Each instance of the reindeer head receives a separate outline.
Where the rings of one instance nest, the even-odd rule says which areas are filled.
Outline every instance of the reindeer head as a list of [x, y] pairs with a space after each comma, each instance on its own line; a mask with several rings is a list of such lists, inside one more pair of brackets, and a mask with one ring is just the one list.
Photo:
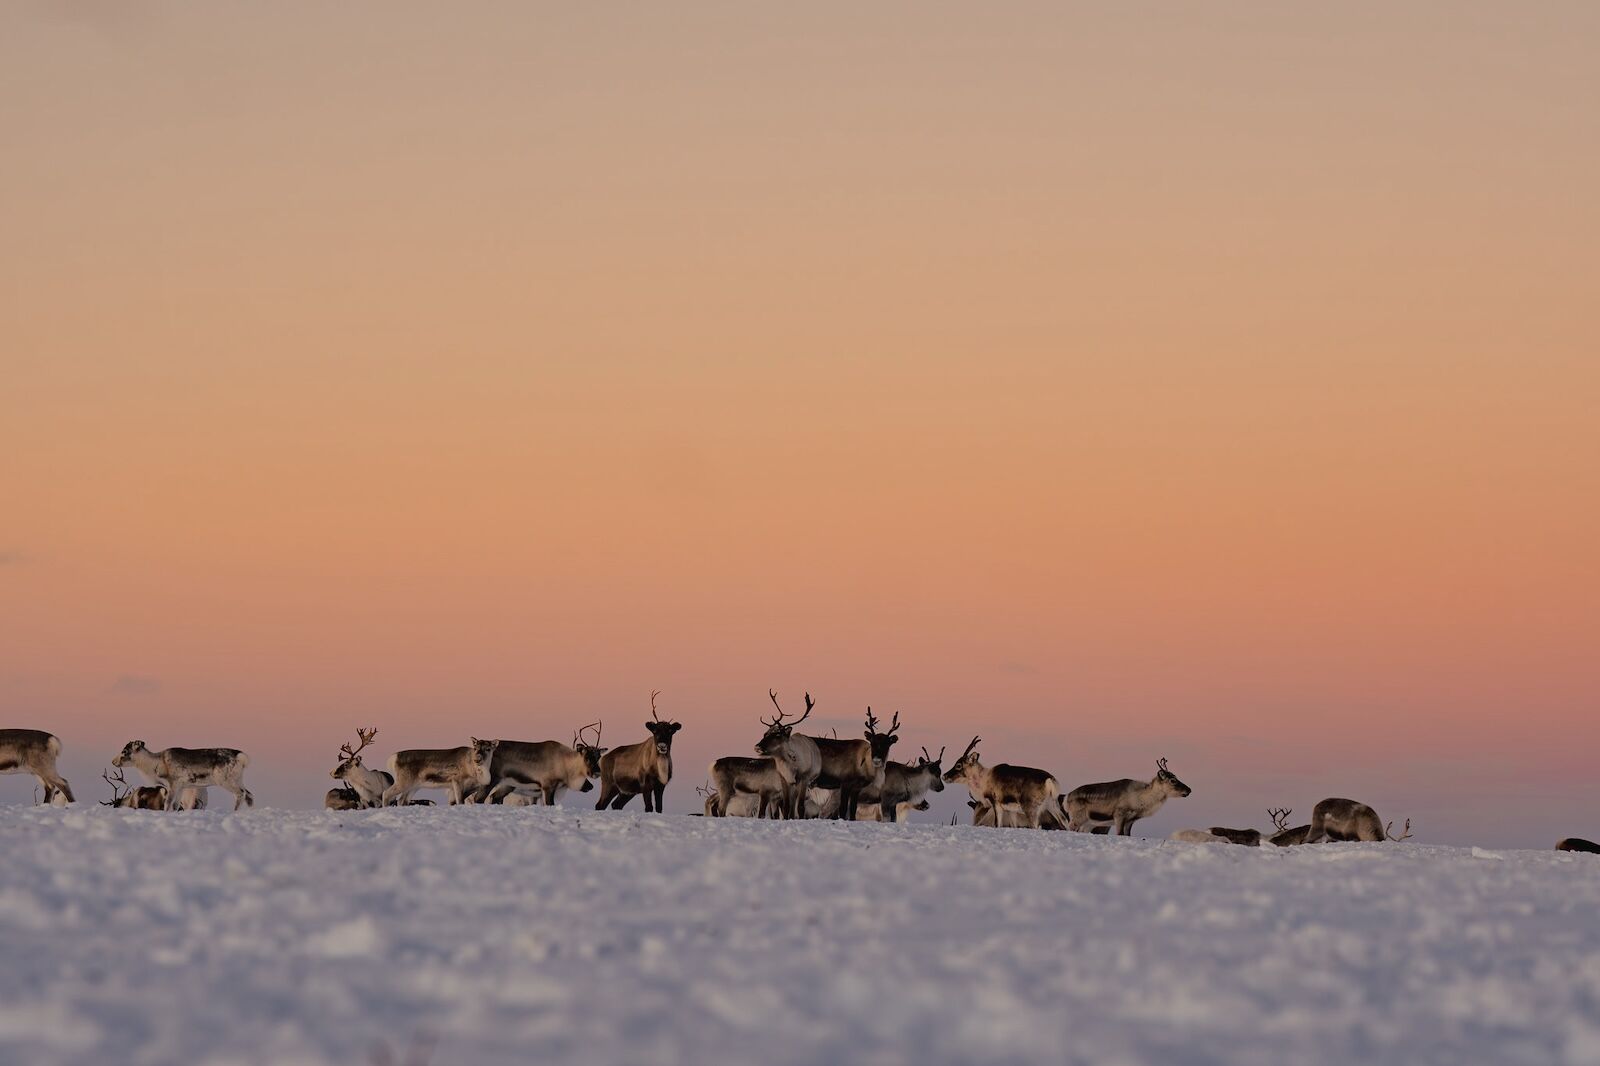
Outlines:
[[358, 727], [357, 733], [360, 744], [353, 748], [347, 743], [342, 745], [339, 752], [340, 760], [334, 770], [330, 772], [330, 777], [342, 780], [346, 778], [350, 768], [362, 768], [360, 752], [372, 742], [377, 732], [376, 727], [365, 729]]
[[941, 772], [941, 764], [945, 749], [942, 746], [938, 756], [931, 756], [924, 746], [921, 750], [921, 755], [914, 767], [915, 770], [928, 772], [931, 780], [930, 791], [937, 792], [944, 790], [944, 779]]
[[975, 735], [963, 753], [947, 772], [943, 773], [943, 781], [948, 782], [958, 782], [965, 781], [974, 772], [981, 769], [980, 754], [977, 750], [981, 738]]
[[682, 727], [680, 722], [659, 720], [656, 710], [656, 698], [660, 693], [654, 690], [651, 694], [651, 703], [652, 721], [644, 723], [646, 728], [652, 734], [657, 752], [661, 755], [669, 755], [673, 737]]
[[1191, 795], [1192, 789], [1183, 782], [1167, 768], [1167, 761], [1164, 757], [1157, 760], [1158, 771], [1156, 779], [1165, 789], [1170, 796], [1185, 797]]
[[483, 740], [476, 738], [469, 738], [471, 760], [476, 771], [478, 781], [482, 784], [489, 784], [491, 763], [499, 742], [498, 740]]
[[119, 769], [114, 773], [109, 770], [102, 772], [103, 779], [110, 785], [112, 792], [112, 799], [108, 801], [100, 801], [101, 805], [111, 806], [115, 808], [131, 806], [129, 797], [133, 790], [128, 788], [122, 770]]
[[[601, 774], [601, 757], [607, 749], [599, 745], [603, 729], [603, 721], [598, 721], [580, 728], [574, 735], [572, 747], [584, 760], [585, 772], [585, 779], [579, 790], [583, 792], [592, 791], [593, 785], [589, 779], [597, 777]], [[591, 743], [583, 738], [589, 729], [594, 729], [594, 738]]]
[[805, 696], [806, 711], [797, 719], [787, 722], [774, 690], [769, 690], [769, 697], [777, 710], [777, 716], [770, 721], [764, 718], [759, 719], [767, 727], [763, 736], [755, 747], [757, 753], [764, 756], [775, 756], [790, 739], [796, 726], [806, 719], [814, 706], [814, 702], [807, 692]]
[[114, 767], [121, 767], [131, 762], [138, 753], [148, 753], [148, 749], [142, 740], [135, 740], [127, 743], [119, 754], [112, 761]]
[[889, 730], [884, 733], [877, 732], [878, 721], [868, 706], [866, 716], [866, 725], [864, 735], [871, 746], [871, 756], [875, 769], [880, 769], [887, 760], [890, 748], [899, 738], [895, 735], [899, 729], [898, 711], [894, 716]]

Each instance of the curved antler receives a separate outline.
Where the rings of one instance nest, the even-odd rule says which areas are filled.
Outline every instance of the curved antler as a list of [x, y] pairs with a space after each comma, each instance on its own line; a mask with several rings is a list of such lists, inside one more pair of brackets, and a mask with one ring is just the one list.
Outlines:
[[1268, 813], [1276, 828], [1280, 831], [1286, 831], [1288, 827], [1287, 823], [1289, 816], [1292, 812], [1292, 808], [1268, 808]]
[[1396, 837], [1392, 833], [1392, 820], [1385, 825], [1385, 835], [1390, 841], [1399, 842], [1412, 837], [1410, 819], [1406, 818], [1401, 836]]
[[974, 736], [971, 741], [958, 759], [958, 763], [964, 761], [974, 750], [980, 742], [980, 737]]
[[656, 708], [656, 699], [660, 694], [660, 690], [653, 690], [650, 696], [651, 708], [651, 712], [653, 720], [659, 722], [660, 720]]
[[342, 745], [340, 749], [340, 762], [351, 760], [363, 750], [369, 746], [378, 733], [377, 727], [363, 728], [358, 727], [356, 731], [360, 742], [358, 746], [352, 748], [348, 742]]

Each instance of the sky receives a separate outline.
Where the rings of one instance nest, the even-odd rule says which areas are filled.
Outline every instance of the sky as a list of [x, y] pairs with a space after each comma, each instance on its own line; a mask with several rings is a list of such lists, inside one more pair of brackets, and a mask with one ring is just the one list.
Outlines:
[[[601, 717], [607, 744], [643, 739], [650, 691], [682, 723], [668, 808], [687, 811], [713, 757], [750, 752], [772, 687], [793, 707], [810, 690], [820, 731], [855, 735], [867, 706], [905, 721], [899, 754], [982, 739], [984, 760], [1047, 767], [1063, 785], [1151, 774], [1162, 755], [1195, 792], [1148, 826], [1267, 825], [1265, 809], [1352, 795], [1436, 842], [1535, 847], [1600, 831], [1593, 777], [1600, 633], [1600, 199], [1600, 8], [1460, 2], [1365, 10], [1057, 4], [561, 5], [24, 3], [0, 6], [0, 722], [50, 730], [64, 741], [63, 769], [88, 799], [121, 744], [243, 747], [259, 803], [319, 806], [340, 742], [375, 724], [378, 751], [463, 744], [468, 736], [558, 740]], [[7, 777], [0, 802], [26, 802], [32, 781]]]

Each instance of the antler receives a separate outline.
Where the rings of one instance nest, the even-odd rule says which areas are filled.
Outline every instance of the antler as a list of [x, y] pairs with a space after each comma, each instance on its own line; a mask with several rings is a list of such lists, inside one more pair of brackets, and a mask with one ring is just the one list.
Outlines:
[[805, 712], [792, 722], [785, 722], [785, 714], [781, 708], [775, 690], [769, 689], [769, 697], [778, 712], [777, 717], [769, 723], [765, 718], [759, 719], [765, 724], [771, 726], [787, 725], [792, 728], [808, 718], [815, 704], [808, 691], [805, 695]]
[[921, 749], [923, 758], [926, 763], [932, 764], [942, 762], [945, 749], [942, 745], [938, 757], [932, 757], [925, 746]]
[[958, 763], [963, 761], [970, 755], [980, 742], [980, 737], [974, 736], [971, 741], [958, 759]]
[[109, 802], [100, 800], [100, 805], [113, 806], [129, 791], [126, 786], [124, 771], [119, 768], [113, 773], [108, 769], [102, 772], [102, 778], [112, 787], [113, 799]]
[[792, 724], [796, 726], [808, 718], [815, 705], [814, 701], [807, 691], [804, 696], [805, 704], [805, 712]]
[[574, 741], [572, 746], [575, 750], [584, 743], [583, 738], [584, 733], [591, 729], [595, 730], [594, 740], [590, 745], [598, 748], [604, 721], [598, 720], [579, 728], [574, 735]]
[[896, 734], [900, 726], [898, 710], [893, 715], [889, 730], [885, 735], [892, 736]]
[[709, 779], [704, 786], [696, 786], [696, 790], [697, 794], [707, 797], [716, 795], [716, 790], [710, 787]]
[[876, 734], [879, 721], [872, 711], [870, 704], [866, 710], [866, 715], [865, 727], [868, 733]]
[[1268, 808], [1269, 816], [1278, 831], [1286, 831], [1288, 828], [1287, 822], [1289, 816], [1292, 812], [1292, 808]]
[[1408, 817], [1404, 824], [1402, 835], [1397, 837], [1392, 835], [1392, 820], [1385, 825], [1385, 836], [1390, 840], [1396, 842], [1402, 841], [1412, 836], [1410, 819]]
[[1159, 758], [1155, 761], [1159, 771], [1164, 772], [1168, 772], [1167, 762], [1167, 758]]
[[340, 761], [343, 762], [352, 759], [369, 745], [378, 733], [377, 727], [365, 728], [358, 727], [356, 732], [361, 743], [353, 749], [348, 742], [340, 747]]
[[656, 698], [660, 695], [660, 690], [653, 690], [650, 695], [652, 719], [658, 722], [660, 721], [656, 709]]
[[762, 724], [770, 726], [775, 726], [781, 723], [784, 716], [776, 694], [775, 690], [769, 688], [769, 697], [774, 706], [777, 710], [777, 716], [770, 722], [764, 717], [758, 717]]

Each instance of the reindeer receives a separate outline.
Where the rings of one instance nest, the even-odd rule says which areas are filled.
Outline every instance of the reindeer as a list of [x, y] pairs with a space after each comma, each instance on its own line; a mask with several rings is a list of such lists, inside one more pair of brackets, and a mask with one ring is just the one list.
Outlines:
[[1582, 838], [1569, 837], [1563, 839], [1557, 843], [1556, 850], [1569, 852], [1592, 853], [1600, 853], [1600, 845], [1592, 841]]
[[659, 691], [651, 691], [652, 721], [644, 723], [652, 739], [607, 751], [600, 759], [601, 795], [594, 809], [622, 809], [635, 795], [643, 794], [646, 812], [663, 813], [664, 790], [672, 775], [671, 747], [674, 736], [682, 728], [680, 722], [660, 720], [656, 710], [656, 701]]
[[[588, 793], [595, 788], [591, 779], [600, 775], [602, 756], [608, 750], [599, 745], [604, 724], [598, 720], [575, 731], [571, 746], [555, 741], [530, 742], [500, 740], [491, 767], [490, 784], [478, 790], [474, 798], [478, 802], [502, 803], [507, 796], [525, 785], [537, 789], [545, 805], [555, 805], [561, 792], [570, 789]], [[584, 741], [584, 737], [590, 729], [595, 730], [593, 743]]]
[[1310, 830], [1309, 824], [1291, 828], [1287, 824], [1288, 818], [1293, 810], [1289, 808], [1269, 808], [1268, 812], [1276, 830], [1268, 839], [1275, 846], [1283, 847], [1300, 845], [1305, 843]]
[[874, 787], [881, 781], [889, 748], [898, 740], [899, 719], [897, 711], [887, 733], [878, 733], [878, 720], [868, 706], [863, 740], [841, 740], [834, 737], [810, 737], [817, 746], [821, 761], [814, 787], [838, 790], [839, 796], [830, 816], [835, 819], [855, 820], [861, 792]]
[[443, 788], [449, 790], [452, 804], [461, 804], [467, 792], [488, 784], [490, 767], [498, 741], [469, 738], [469, 745], [450, 749], [408, 749], [395, 752], [388, 760], [388, 767], [394, 782], [382, 793], [384, 806], [409, 804], [413, 793], [421, 788]]
[[1406, 820], [1401, 837], [1392, 836], [1392, 822], [1383, 823], [1373, 808], [1352, 800], [1340, 798], [1328, 798], [1318, 803], [1313, 810], [1313, 817], [1305, 840], [1307, 844], [1320, 843], [1324, 838], [1335, 841], [1361, 841], [1365, 842], [1402, 841], [1410, 837], [1410, 819]]
[[1000, 764], [987, 768], [982, 766], [977, 748], [981, 738], [975, 736], [957, 761], [942, 777], [945, 782], [966, 784], [972, 797], [985, 802], [1002, 815], [995, 820], [1003, 822], [1003, 813], [1010, 807], [1020, 808], [1026, 827], [1039, 829], [1047, 812], [1053, 819], [1059, 793], [1057, 780], [1046, 771], [1029, 767]]
[[769, 697], [778, 712], [773, 720], [759, 719], [767, 729], [754, 748], [759, 755], [771, 757], [784, 786], [779, 806], [783, 817], [796, 820], [804, 814], [807, 792], [814, 784], [821, 770], [820, 748], [812, 737], [795, 733], [793, 729], [808, 717], [815, 705], [809, 693], [805, 694], [805, 712], [797, 719], [788, 722], [774, 690], [769, 690]]
[[1156, 761], [1158, 773], [1150, 782], [1128, 779], [1079, 786], [1068, 794], [1062, 806], [1068, 818], [1069, 827], [1075, 831], [1085, 831], [1092, 821], [1111, 821], [1117, 835], [1130, 835], [1135, 823], [1156, 813], [1169, 796], [1186, 797], [1193, 791], [1168, 770], [1166, 758]]
[[376, 727], [366, 728], [357, 728], [359, 744], [353, 748], [348, 742], [340, 746], [338, 763], [329, 776], [345, 782], [345, 786], [356, 793], [360, 807], [371, 808], [383, 805], [384, 792], [395, 782], [393, 776], [387, 772], [364, 767], [360, 753], [371, 744], [378, 731]]
[[941, 792], [944, 788], [941, 765], [945, 750], [942, 746], [938, 756], [931, 756], [925, 746], [917, 762], [911, 765], [893, 761], [885, 761], [880, 786], [863, 791], [859, 799], [869, 807], [875, 806], [879, 809], [867, 820], [904, 822], [904, 813], [908, 808], [926, 809], [924, 798], [928, 792]]
[[43, 789], [43, 802], [50, 805], [58, 793], [68, 802], [75, 802], [69, 783], [57, 771], [56, 760], [61, 751], [61, 743], [57, 737], [47, 732], [29, 729], [0, 729], [0, 774], [29, 773], [36, 777]]
[[242, 776], [249, 763], [248, 755], [236, 749], [220, 748], [191, 749], [174, 747], [157, 752], [150, 751], [142, 740], [127, 743], [121, 753], [113, 759], [113, 765], [119, 767], [130, 764], [155, 783], [166, 786], [169, 798], [176, 795], [182, 799], [187, 790], [216, 786], [230, 791], [235, 797], [235, 811], [244, 806], [253, 806], [253, 796], [243, 783]]
[[101, 776], [111, 787], [113, 798], [109, 801], [100, 801], [102, 805], [123, 809], [165, 810], [167, 806], [167, 789], [163, 786], [150, 786], [128, 787], [123, 770], [119, 769], [113, 773], [109, 770], [103, 771]]
[[324, 808], [328, 810], [342, 811], [363, 809], [368, 806], [357, 791], [348, 785], [343, 785], [328, 789], [325, 795]]
[[907, 821], [911, 811], [925, 812], [931, 808], [930, 802], [924, 799], [917, 802], [900, 802], [896, 804], [891, 817], [886, 819], [882, 815], [880, 802], [865, 803], [858, 812], [858, 821], [869, 822], [885, 821], [903, 823]]
[[[755, 758], [739, 756], [727, 756], [714, 761], [709, 768], [708, 797], [706, 815], [712, 817], [766, 817], [782, 805], [785, 783], [773, 758]], [[750, 807], [749, 814], [742, 813], [745, 807]]]

